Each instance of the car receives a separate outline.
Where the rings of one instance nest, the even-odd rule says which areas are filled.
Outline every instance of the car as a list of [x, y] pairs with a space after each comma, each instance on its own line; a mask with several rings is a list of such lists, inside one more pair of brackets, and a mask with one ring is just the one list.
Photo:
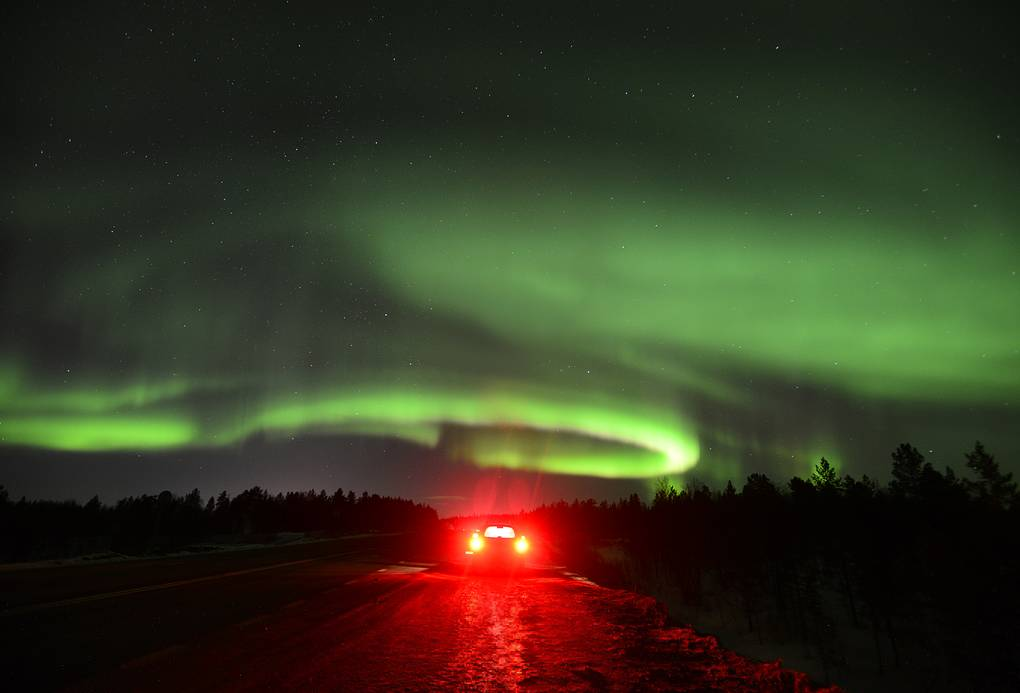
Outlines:
[[469, 535], [464, 555], [473, 563], [490, 565], [495, 564], [522, 564], [531, 549], [531, 544], [525, 535], [517, 533], [513, 526], [502, 524], [492, 524], [487, 526], [482, 530], [474, 530]]

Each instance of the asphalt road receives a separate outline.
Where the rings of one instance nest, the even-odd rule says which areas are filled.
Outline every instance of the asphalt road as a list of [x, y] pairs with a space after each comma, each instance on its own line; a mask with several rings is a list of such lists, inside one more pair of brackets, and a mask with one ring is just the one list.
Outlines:
[[717, 647], [714, 639], [666, 625], [664, 612], [653, 600], [629, 592], [605, 589], [555, 567], [534, 565], [511, 571], [482, 572], [458, 563], [425, 561], [420, 541], [404, 536], [377, 536], [210, 556], [0, 573], [0, 624], [5, 690], [303, 690], [494, 690], [580, 691], [603, 690], [813, 690], [804, 677], [771, 664], [756, 664]]

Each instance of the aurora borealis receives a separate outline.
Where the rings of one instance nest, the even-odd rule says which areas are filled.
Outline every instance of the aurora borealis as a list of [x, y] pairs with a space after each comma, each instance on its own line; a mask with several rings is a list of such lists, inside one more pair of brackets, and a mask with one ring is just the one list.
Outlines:
[[[510, 470], [614, 480], [614, 489], [641, 488], [662, 475], [737, 482], [752, 471], [803, 475], [822, 454], [850, 473], [886, 474], [889, 450], [910, 439], [937, 464], [958, 466], [976, 437], [1015, 469], [1020, 385], [1020, 197], [1014, 48], [1003, 16], [926, 3], [895, 11], [865, 4], [818, 8], [770, 2], [707, 8], [477, 6], [251, 10], [122, 8], [107, 14], [40, 9], [13, 15], [5, 42], [13, 53], [15, 135], [5, 158], [0, 361], [0, 468], [14, 493], [78, 493], [52, 476], [56, 458], [87, 466], [101, 485], [129, 489], [118, 456], [151, 468], [198, 456], [215, 469], [217, 454], [234, 459], [229, 483], [245, 485], [243, 451], [252, 439], [273, 441], [281, 482], [312, 439], [326, 462], [294, 484], [362, 486], [355, 465], [344, 462], [351, 440], [388, 440], [421, 452], [377, 463], [398, 492], [436, 496], [456, 470]], [[191, 488], [196, 482], [160, 467], [158, 479]]]

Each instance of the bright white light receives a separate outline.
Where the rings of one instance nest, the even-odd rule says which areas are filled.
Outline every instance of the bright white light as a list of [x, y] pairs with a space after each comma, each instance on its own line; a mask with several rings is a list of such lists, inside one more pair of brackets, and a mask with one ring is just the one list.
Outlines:
[[487, 538], [497, 538], [512, 539], [516, 536], [513, 528], [508, 526], [489, 526], [484, 531], [484, 536]]

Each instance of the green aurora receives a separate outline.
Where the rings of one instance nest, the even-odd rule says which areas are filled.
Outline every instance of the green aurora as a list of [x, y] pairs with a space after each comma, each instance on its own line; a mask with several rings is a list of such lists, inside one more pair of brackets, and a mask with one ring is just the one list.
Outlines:
[[[1012, 455], [1020, 379], [1020, 204], [1015, 105], [933, 63], [915, 67], [899, 61], [876, 80], [886, 56], [865, 53], [852, 61], [834, 47], [735, 45], [725, 52], [677, 43], [599, 54], [594, 40], [537, 37], [527, 46], [491, 37], [499, 52], [460, 34], [415, 61], [365, 54], [360, 78], [348, 80], [341, 67], [361, 55], [348, 43], [333, 52], [320, 27], [303, 38], [313, 55], [279, 37], [270, 104], [254, 70], [232, 73], [245, 59], [227, 49], [197, 77], [183, 46], [159, 54], [165, 83], [157, 94], [143, 88], [155, 68], [139, 38], [116, 64], [82, 42], [83, 65], [107, 70], [92, 94], [45, 58], [29, 60], [33, 99], [18, 101], [25, 141], [6, 176], [0, 388], [0, 444], [84, 453], [231, 447], [254, 435], [356, 434], [400, 438], [480, 466], [610, 478], [648, 479], [690, 473], [712, 479], [739, 478], [760, 466], [801, 474], [822, 454], [869, 474], [885, 462], [873, 456], [911, 435], [962, 452], [976, 436]], [[427, 23], [423, 37], [402, 45], [406, 58], [440, 29]], [[120, 103], [100, 118], [89, 104]], [[145, 130], [146, 117], [158, 120], [160, 136]], [[195, 80], [210, 98], [195, 99]], [[365, 42], [380, 38], [363, 25]]]

